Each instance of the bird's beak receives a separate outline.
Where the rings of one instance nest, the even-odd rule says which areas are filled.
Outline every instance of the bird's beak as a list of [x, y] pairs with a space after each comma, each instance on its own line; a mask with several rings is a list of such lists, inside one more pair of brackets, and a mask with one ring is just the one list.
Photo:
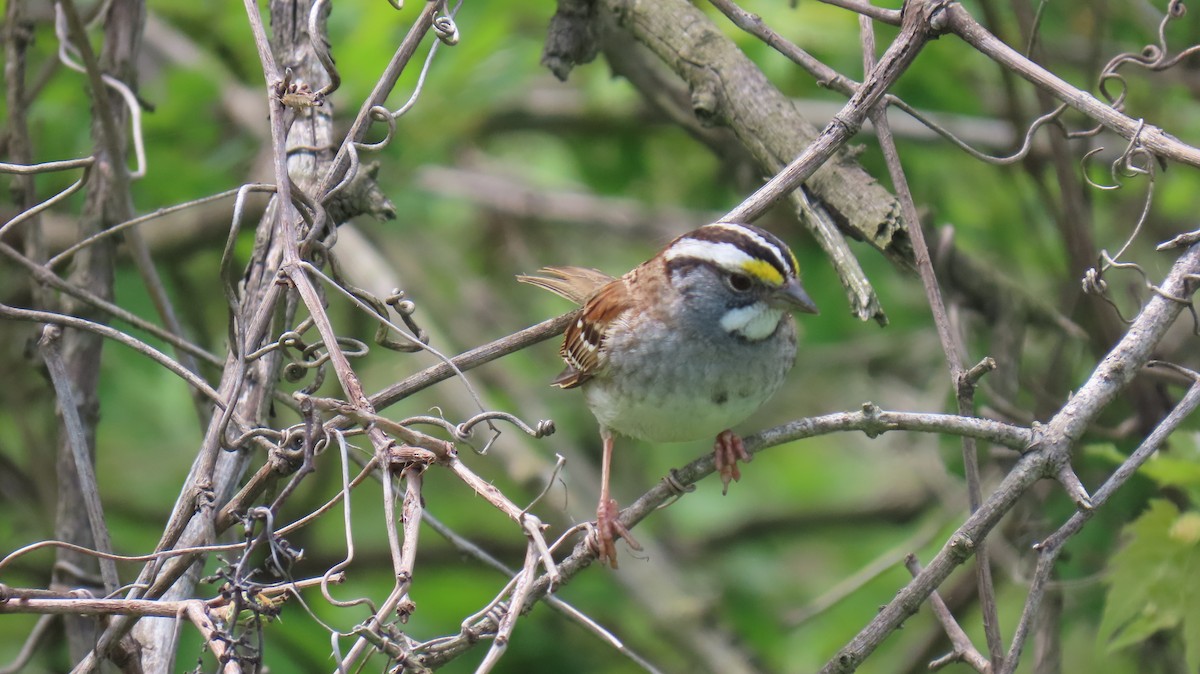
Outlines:
[[819, 314], [818, 308], [802, 286], [798, 279], [792, 278], [776, 292], [776, 297], [782, 308], [793, 309], [806, 313]]

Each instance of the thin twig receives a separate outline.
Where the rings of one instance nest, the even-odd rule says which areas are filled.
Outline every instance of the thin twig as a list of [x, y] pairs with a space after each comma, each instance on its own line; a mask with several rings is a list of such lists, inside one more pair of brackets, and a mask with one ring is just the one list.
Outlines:
[[56, 620], [54, 614], [48, 614], [42, 616], [37, 622], [14, 659], [10, 664], [0, 668], [0, 674], [17, 674], [26, 670], [26, 666], [32, 658], [39, 645], [51, 632]]
[[890, 25], [899, 26], [902, 22], [902, 11], [882, 8], [873, 5], [867, 0], [820, 0], [827, 4], [843, 8]]
[[536, 576], [539, 554], [535, 546], [531, 544], [527, 546], [525, 561], [520, 572], [514, 577], [509, 595], [509, 601], [505, 603], [502, 614], [490, 647], [484, 659], [476, 670], [476, 674], [489, 674], [505, 652], [516, 622], [528, 597], [529, 587]]
[[125, 322], [201, 359], [211, 365], [220, 365], [224, 362], [216, 356], [188, 341], [181, 338], [105, 299], [92, 292], [58, 276], [44, 266], [29, 259], [7, 244], [0, 242], [0, 254], [16, 262], [27, 270], [34, 279], [66, 294], [118, 320]]
[[798, 627], [812, 620], [838, 604], [883, 574], [893, 569], [899, 561], [904, 560], [912, 549], [923, 547], [929, 543], [948, 522], [936, 520], [932, 520], [920, 528], [908, 538], [879, 555], [857, 571], [841, 580], [836, 584], [800, 609], [790, 612], [786, 619], [789, 626]]
[[[389, 386], [369, 398], [375, 409], [382, 410], [416, 392], [452, 377], [458, 372], [464, 372], [529, 346], [562, 334], [566, 327], [576, 317], [573, 312], [543, 322], [478, 347], [452, 358], [450, 363], [439, 363]], [[339, 416], [328, 423], [334, 427], [342, 427], [348, 420]]]
[[912, 63], [928, 40], [934, 35], [931, 23], [942, 10], [942, 5], [934, 2], [911, 2], [906, 9], [900, 34], [883, 55], [858, 90], [811, 144], [794, 160], [752, 195], [727, 214], [724, 219], [733, 222], [748, 222], [757, 219], [772, 205], [806, 180], [855, 134], [889, 88]]
[[[585, 629], [651, 674], [659, 674], [659, 670], [641, 656], [627, 647], [618, 637], [576, 608], [551, 593], [542, 599], [548, 606], [581, 625]], [[507, 577], [515, 577], [516, 572], [476, 545], [466, 538], [456, 533], [426, 510], [423, 514], [424, 521], [456, 548]]]
[[183, 379], [195, 390], [201, 392], [220, 408], [224, 406], [216, 391], [204, 380], [165, 354], [151, 346], [121, 331], [102, 324], [63, 314], [23, 309], [0, 304], [0, 318], [52, 324], [87, 331], [121, 343], [142, 355], [153, 360]]
[[[61, 327], [48, 325], [43, 327], [38, 344], [55, 390], [59, 410], [67, 443], [71, 450], [78, 481], [73, 485], [60, 487], [78, 489], [82, 497], [95, 547], [100, 553], [111, 554], [113, 550], [100, 496], [85, 427], [79, 413], [79, 403], [73, 391], [71, 376], [60, 352]], [[109, 557], [100, 557], [99, 562], [106, 593], [113, 593], [121, 585], [115, 563]]]
[[1184, 143], [1158, 127], [1130, 117], [1086, 92], [1073, 86], [1005, 44], [979, 24], [960, 3], [949, 3], [945, 8], [945, 27], [977, 50], [1059, 100], [1128, 140], [1136, 139], [1148, 150], [1158, 156], [1194, 166], [1200, 166], [1200, 148]]
[[[964, 377], [965, 349], [954, 336], [929, 253], [920, 219], [887, 118], [885, 108], [878, 106], [869, 113], [899, 201], [912, 243], [916, 265], [955, 389], [958, 413], [964, 416], [973, 415], [975, 382]], [[1003, 646], [999, 632], [995, 592], [985, 540], [976, 540], [976, 569], [984, 627], [993, 666], [998, 666], [1003, 656]], [[982, 499], [977, 448], [974, 438], [963, 436], [962, 450], [969, 505], [972, 512], [978, 509]], [[863, 37], [865, 68], [873, 70], [874, 39], [872, 25], [867, 17], [859, 16], [860, 30]]]
[[[953, 651], [952, 655], [954, 659], [964, 661], [981, 674], [991, 674], [992, 670], [991, 662], [976, 649], [936, 589], [929, 597], [929, 601], [934, 613], [952, 643]], [[909, 554], [905, 559], [905, 566], [914, 577], [920, 573], [921, 567], [915, 555]], [[931, 665], [931, 670], [935, 668]]]

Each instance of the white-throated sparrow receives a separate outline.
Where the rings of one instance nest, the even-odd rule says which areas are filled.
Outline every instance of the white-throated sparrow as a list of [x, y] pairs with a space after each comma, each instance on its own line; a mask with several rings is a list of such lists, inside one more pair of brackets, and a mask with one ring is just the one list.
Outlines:
[[796, 333], [790, 310], [817, 313], [817, 308], [799, 282], [797, 259], [781, 240], [760, 228], [742, 224], [720, 223], [705, 226], [676, 238], [654, 257], [617, 279], [595, 270], [572, 267], [546, 267], [539, 276], [518, 276], [518, 280], [541, 287], [583, 306], [576, 321], [568, 325], [560, 353], [568, 366], [552, 383], [561, 388], [582, 387], [587, 404], [600, 424], [603, 447], [601, 496], [597, 514], [597, 545], [600, 559], [617, 568], [615, 537], [623, 537], [634, 549], [641, 549], [617, 519], [618, 505], [608, 495], [613, 433], [654, 442], [676, 442], [715, 436], [714, 456], [725, 487], [741, 477], [736, 461], [750, 459], [740, 439], [728, 429], [746, 418], [777, 392], [796, 357]]

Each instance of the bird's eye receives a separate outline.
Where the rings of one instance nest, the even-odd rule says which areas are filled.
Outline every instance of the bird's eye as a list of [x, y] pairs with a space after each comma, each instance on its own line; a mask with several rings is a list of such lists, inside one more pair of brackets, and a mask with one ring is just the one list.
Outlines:
[[730, 288], [738, 292], [744, 292], [749, 291], [754, 284], [748, 275], [737, 273], [733, 273], [727, 276], [727, 282]]

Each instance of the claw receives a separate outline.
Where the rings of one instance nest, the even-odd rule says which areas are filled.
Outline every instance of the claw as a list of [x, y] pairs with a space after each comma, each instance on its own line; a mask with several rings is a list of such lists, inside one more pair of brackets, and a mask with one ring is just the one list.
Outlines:
[[748, 453], [741, 438], [728, 429], [717, 435], [714, 445], [714, 463], [721, 477], [723, 488], [723, 495], [727, 494], [730, 482], [740, 480], [741, 472], [737, 464], [739, 460], [748, 463], [752, 460], [752, 455]]
[[597, 512], [597, 524], [593, 539], [589, 539], [600, 561], [607, 564], [614, 569], [618, 569], [618, 564], [615, 541], [617, 537], [623, 538], [632, 550], [641, 551], [642, 547], [632, 536], [627, 529], [618, 519], [620, 510], [617, 501], [610, 499], [600, 503]]

